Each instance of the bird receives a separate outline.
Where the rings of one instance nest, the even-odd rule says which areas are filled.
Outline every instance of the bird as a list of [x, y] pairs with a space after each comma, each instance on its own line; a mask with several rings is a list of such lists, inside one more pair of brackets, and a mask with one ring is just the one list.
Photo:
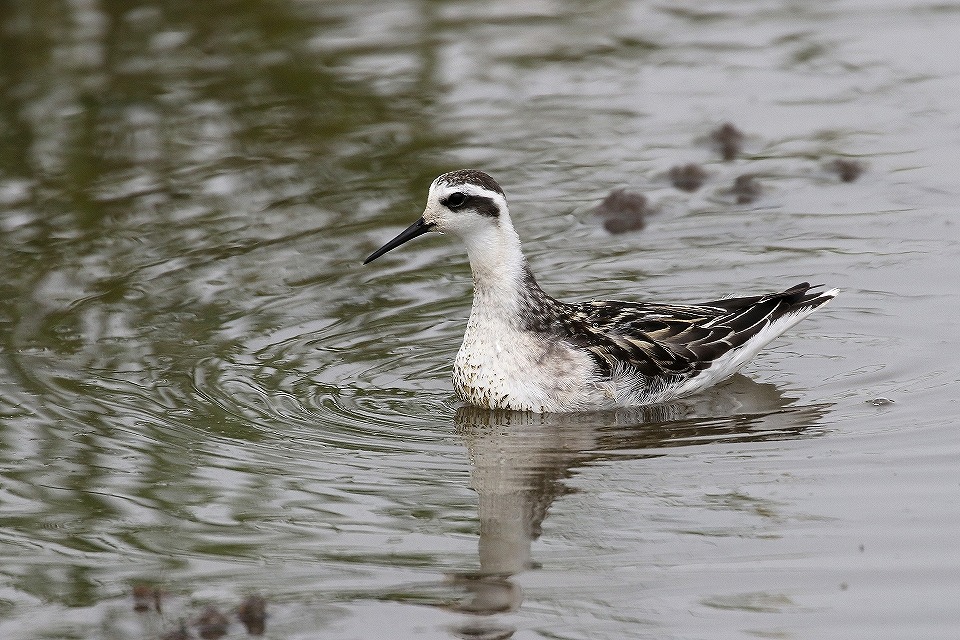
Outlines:
[[365, 259], [363, 265], [428, 232], [451, 233], [465, 243], [473, 280], [473, 300], [462, 343], [453, 365], [453, 386], [458, 397], [468, 404], [489, 409], [550, 413], [600, 411], [665, 403], [702, 391], [733, 375], [768, 343], [840, 293], [803, 282], [779, 292], [686, 304], [609, 300], [562, 303], [540, 288], [522, 251], [503, 190], [494, 178], [481, 170], [465, 169], [442, 174], [431, 183], [423, 216]]

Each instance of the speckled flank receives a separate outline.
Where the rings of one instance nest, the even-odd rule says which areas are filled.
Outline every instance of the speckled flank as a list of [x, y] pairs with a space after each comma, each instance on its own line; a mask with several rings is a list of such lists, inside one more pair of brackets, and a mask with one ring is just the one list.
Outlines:
[[455, 390], [464, 401], [481, 407], [544, 412], [563, 412], [658, 404], [699, 391], [733, 374], [771, 340], [838, 294], [837, 289], [821, 292], [804, 282], [777, 293], [687, 305], [610, 301], [596, 301], [574, 304], [562, 303], [543, 292], [526, 263], [500, 187], [489, 175], [473, 169], [441, 175], [432, 185], [423, 219], [435, 230], [456, 233], [466, 244], [474, 280], [473, 307], [453, 369]]

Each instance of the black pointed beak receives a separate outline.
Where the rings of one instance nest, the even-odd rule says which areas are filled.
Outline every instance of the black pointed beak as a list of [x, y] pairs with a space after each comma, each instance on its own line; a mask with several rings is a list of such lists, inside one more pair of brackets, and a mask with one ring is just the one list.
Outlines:
[[373, 253], [364, 260], [363, 264], [367, 264], [393, 249], [411, 240], [432, 230], [435, 224], [431, 223], [426, 223], [422, 217]]

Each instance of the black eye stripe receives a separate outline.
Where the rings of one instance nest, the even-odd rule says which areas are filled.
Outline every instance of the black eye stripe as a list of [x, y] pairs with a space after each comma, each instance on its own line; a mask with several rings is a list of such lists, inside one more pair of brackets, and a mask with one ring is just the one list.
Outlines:
[[480, 196], [471, 196], [469, 199], [471, 206], [482, 216], [497, 218], [500, 214], [500, 210], [497, 204], [492, 198]]
[[456, 192], [451, 194], [441, 201], [441, 204], [454, 211], [460, 210], [469, 206], [482, 216], [498, 218], [500, 214], [500, 208], [493, 199], [489, 197], [467, 194], [460, 192]]

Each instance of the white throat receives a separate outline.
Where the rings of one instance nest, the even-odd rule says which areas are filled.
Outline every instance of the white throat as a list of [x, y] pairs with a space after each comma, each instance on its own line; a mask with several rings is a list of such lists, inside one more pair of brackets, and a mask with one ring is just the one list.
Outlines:
[[491, 306], [504, 307], [511, 311], [516, 309], [524, 283], [526, 261], [521, 249], [520, 240], [508, 217], [504, 215], [494, 224], [484, 225], [482, 229], [476, 229], [462, 240], [466, 245], [474, 283], [474, 303], [482, 308]]

